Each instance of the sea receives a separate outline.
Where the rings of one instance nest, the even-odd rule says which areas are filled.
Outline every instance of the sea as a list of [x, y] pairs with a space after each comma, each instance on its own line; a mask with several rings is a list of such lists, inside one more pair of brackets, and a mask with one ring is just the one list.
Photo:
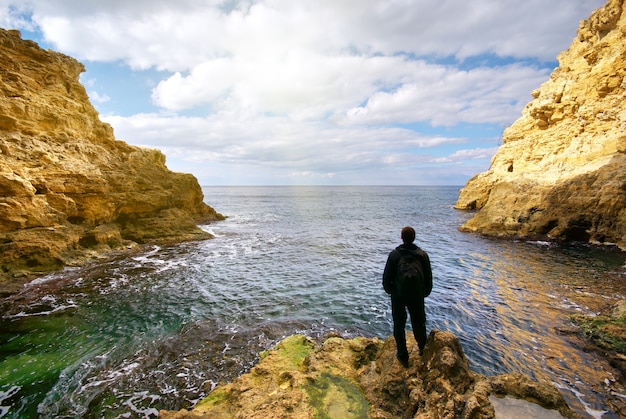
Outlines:
[[612, 247], [584, 244], [492, 239], [458, 230], [474, 213], [454, 209], [460, 186], [212, 186], [203, 188], [205, 201], [228, 219], [200, 227], [216, 236], [210, 240], [167, 246], [150, 246], [77, 268], [70, 268], [33, 280], [20, 293], [0, 301], [0, 418], [155, 418], [160, 409], [175, 410], [192, 407], [220, 383], [228, 382], [250, 369], [259, 359], [259, 354], [285, 337], [299, 332], [319, 341], [332, 332], [347, 337], [361, 336], [387, 338], [392, 334], [390, 302], [382, 287], [382, 272], [389, 252], [400, 243], [400, 230], [412, 225], [417, 233], [416, 243], [430, 255], [434, 280], [433, 292], [426, 300], [427, 328], [453, 332], [459, 339], [473, 371], [484, 375], [519, 371], [558, 388], [572, 408], [585, 418], [617, 418], [626, 404], [626, 391], [618, 373], [602, 355], [586, 346], [569, 317], [575, 314], [598, 315], [626, 296], [625, 254]]

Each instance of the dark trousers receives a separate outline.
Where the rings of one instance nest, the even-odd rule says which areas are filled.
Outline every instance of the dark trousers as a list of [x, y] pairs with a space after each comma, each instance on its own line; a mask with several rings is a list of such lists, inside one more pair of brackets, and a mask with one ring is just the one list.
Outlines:
[[396, 341], [397, 349], [398, 354], [402, 356], [408, 355], [406, 344], [405, 329], [407, 317], [407, 308], [410, 315], [413, 332], [416, 341], [421, 351], [425, 347], [427, 339], [426, 328], [426, 319], [424, 302], [424, 298], [418, 298], [407, 301], [402, 298], [392, 296], [391, 300], [392, 306], [392, 316], [394, 324], [394, 337]]

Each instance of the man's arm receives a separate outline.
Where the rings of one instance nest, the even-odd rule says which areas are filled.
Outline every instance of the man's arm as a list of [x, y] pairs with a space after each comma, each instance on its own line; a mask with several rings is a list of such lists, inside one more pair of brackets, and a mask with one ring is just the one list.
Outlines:
[[391, 294], [394, 288], [394, 281], [396, 276], [397, 266], [397, 257], [394, 255], [397, 253], [394, 249], [389, 255], [384, 269], [383, 276], [383, 288], [387, 294]]
[[430, 262], [428, 254], [426, 252], [422, 252], [423, 270], [424, 278], [425, 282], [424, 297], [428, 297], [432, 291], [433, 284], [432, 271]]

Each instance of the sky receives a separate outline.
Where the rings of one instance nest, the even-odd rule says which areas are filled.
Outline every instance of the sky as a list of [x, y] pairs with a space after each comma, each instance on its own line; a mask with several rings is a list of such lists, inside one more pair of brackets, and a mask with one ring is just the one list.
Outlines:
[[170, 170], [194, 174], [201, 185], [464, 185], [473, 175], [485, 171], [502, 140], [503, 130], [519, 118], [533, 91], [546, 81], [558, 63], [555, 57], [570, 46], [580, 22], [606, 2], [599, 0], [131, 0], [0, 0], [0, 28], [21, 30], [22, 37], [80, 60], [86, 68], [80, 79], [101, 119], [113, 126], [116, 138], [130, 144], [160, 149]]

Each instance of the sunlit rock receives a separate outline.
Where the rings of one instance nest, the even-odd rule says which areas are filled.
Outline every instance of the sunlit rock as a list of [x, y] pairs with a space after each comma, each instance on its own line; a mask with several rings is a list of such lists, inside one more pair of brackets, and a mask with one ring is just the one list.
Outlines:
[[555, 239], [617, 244], [626, 249], [626, 17], [624, 0], [608, 0], [605, 6], [595, 11], [590, 18], [580, 23], [577, 35], [568, 50], [558, 55], [559, 65], [548, 80], [532, 93], [533, 98], [517, 121], [503, 132], [503, 144], [494, 156], [489, 170], [473, 177], [461, 191], [455, 208], [481, 210], [461, 229], [496, 236], [540, 236]]
[[203, 194], [197, 181], [192, 175], [171, 172], [165, 165], [165, 157], [160, 151], [131, 146], [115, 139], [111, 126], [100, 121], [78, 77], [85, 67], [73, 58], [41, 48], [32, 41], [22, 40], [18, 31], [0, 30], [0, 283], [7, 283], [16, 277], [43, 272], [79, 263], [115, 249], [126, 248], [139, 243], [201, 239], [211, 236], [197, 227], [197, 222], [216, 220], [222, 217], [203, 202]]
[[332, 336], [319, 346], [301, 334], [288, 337], [264, 355], [257, 365], [231, 383], [218, 386], [191, 411], [182, 410], [177, 412], [160, 411], [160, 417], [167, 419], [196, 418], [389, 418], [495, 418], [495, 411], [490, 397], [502, 398], [507, 395], [526, 403], [540, 405], [544, 409], [524, 409], [528, 412], [544, 412], [548, 408], [554, 414], [572, 418], [577, 416], [566, 404], [559, 392], [551, 384], [535, 382], [523, 374], [509, 374], [487, 377], [472, 372], [458, 339], [452, 333], [433, 330], [430, 334], [424, 355], [420, 358], [416, 342], [409, 336], [410, 366], [405, 369], [395, 358], [396, 347], [393, 339], [362, 338], [346, 339]]

